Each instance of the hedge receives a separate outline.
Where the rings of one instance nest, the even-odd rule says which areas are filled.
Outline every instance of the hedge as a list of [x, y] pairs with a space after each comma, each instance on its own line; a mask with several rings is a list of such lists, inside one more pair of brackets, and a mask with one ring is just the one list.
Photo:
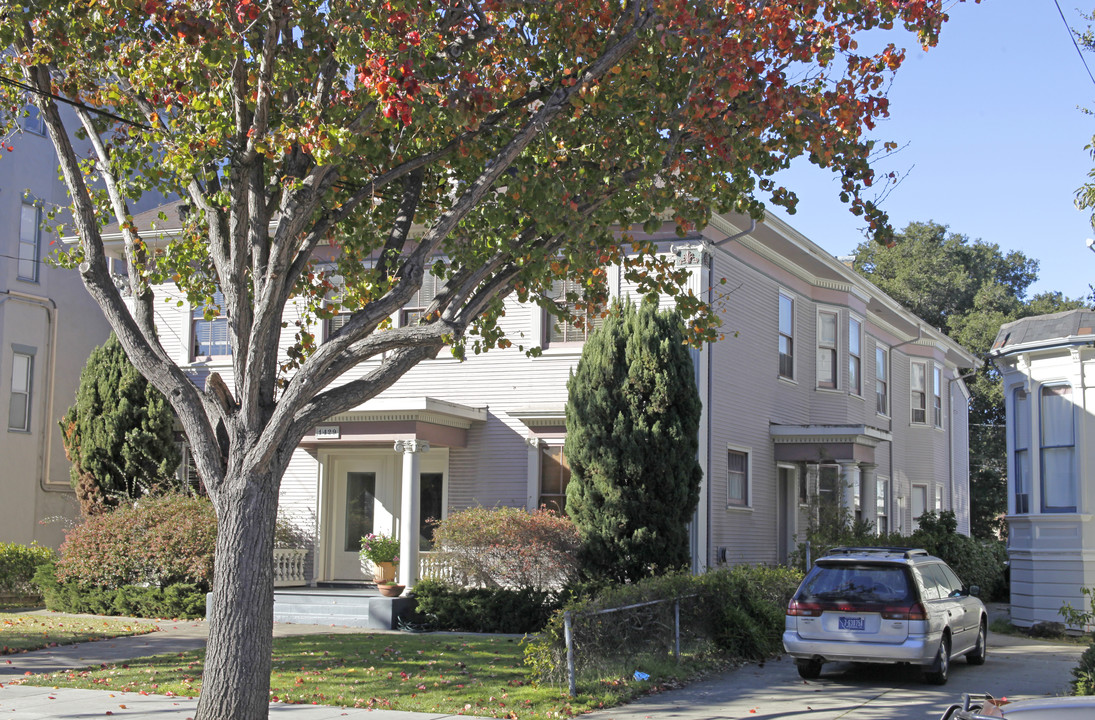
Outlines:
[[22, 596], [31, 596], [38, 595], [38, 588], [32, 581], [38, 567], [55, 560], [56, 554], [53, 550], [33, 544], [29, 546], [12, 543], [0, 543], [0, 594]]
[[413, 593], [417, 602], [416, 621], [429, 630], [447, 630], [469, 632], [508, 633], [527, 633], [538, 632], [561, 605], [559, 594], [532, 588], [509, 589], [503, 588], [462, 588], [437, 580], [422, 580], [414, 586]]

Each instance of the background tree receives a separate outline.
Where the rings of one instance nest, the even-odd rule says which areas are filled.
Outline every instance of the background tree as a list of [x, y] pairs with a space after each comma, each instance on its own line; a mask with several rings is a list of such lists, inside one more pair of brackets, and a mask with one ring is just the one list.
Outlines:
[[[1083, 307], [1083, 301], [1066, 299], [1059, 293], [1043, 293], [1027, 298], [1027, 290], [1037, 278], [1038, 262], [1017, 251], [1004, 253], [997, 245], [947, 231], [948, 227], [931, 221], [911, 223], [896, 236], [896, 242], [889, 247], [867, 241], [856, 248], [853, 267], [901, 304], [934, 327], [941, 330], [983, 359], [990, 348], [1001, 325], [1023, 317]], [[1004, 529], [1001, 517], [1006, 511], [1006, 452], [1004, 399], [999, 374], [993, 363], [984, 363], [966, 382], [970, 392], [971, 530], [975, 537], [994, 537]]]
[[659, 312], [654, 303], [644, 301], [638, 309], [631, 303], [615, 302], [604, 324], [590, 334], [568, 384], [564, 454], [572, 471], [567, 491], [566, 511], [580, 531], [582, 543], [578, 555], [581, 572], [587, 577], [625, 582], [686, 566], [690, 560], [688, 526], [697, 505], [702, 472], [697, 456], [701, 403], [679, 313], [669, 311]]
[[[764, 199], [791, 206], [796, 198], [770, 178], [799, 155], [840, 174], [843, 199], [885, 235], [885, 216], [860, 193], [876, 180], [867, 160], [881, 148], [862, 134], [888, 112], [884, 93], [905, 52], [893, 46], [861, 50], [856, 37], [870, 29], [904, 27], [924, 46], [935, 44], [944, 16], [940, 0], [721, 0], [697, 3], [662, 0], [535, 2], [524, 0], [91, 0], [80, 3], [0, 3], [1, 138], [11, 131], [26, 101], [35, 103], [58, 155], [79, 245], [67, 256], [139, 370], [169, 399], [182, 425], [219, 519], [210, 635], [197, 717], [249, 719], [267, 715], [272, 617], [272, 551], [279, 483], [295, 447], [308, 429], [379, 394], [419, 362], [450, 346], [457, 355], [507, 344], [496, 323], [508, 294], [566, 315], [545, 295], [554, 280], [570, 278], [594, 305], [606, 296], [604, 265], [618, 261], [639, 292], [673, 294], [696, 342], [717, 337], [716, 319], [646, 238], [613, 235], [614, 226], [660, 231], [665, 217], [683, 234], [703, 225], [711, 213], [735, 210], [760, 218]], [[214, 373], [198, 388], [155, 338], [153, 308], [164, 283], [209, 316], [227, 315], [232, 385]], [[130, 202], [148, 190], [185, 197], [190, 209], [184, 231], [165, 247], [131, 221]], [[442, 284], [418, 323], [393, 329], [387, 320], [418, 291], [428, 271]], [[127, 266], [127, 300], [112, 281], [100, 229], [117, 221]], [[71, 104], [91, 149], [85, 158], [75, 153], [57, 104]], [[278, 348], [285, 309], [290, 300], [306, 314], [287, 353]], [[319, 345], [312, 322], [342, 311], [350, 314], [342, 329]], [[363, 375], [342, 381], [365, 360], [374, 361]]]
[[128, 359], [113, 332], [106, 342], [92, 352], [81, 374], [75, 404], [70, 407], [60, 422], [66, 455], [71, 463], [70, 476], [84, 515], [96, 515], [155, 490], [177, 488], [178, 482], [174, 474], [180, 461], [174, 427], [174, 414], [161, 393], [142, 376]]

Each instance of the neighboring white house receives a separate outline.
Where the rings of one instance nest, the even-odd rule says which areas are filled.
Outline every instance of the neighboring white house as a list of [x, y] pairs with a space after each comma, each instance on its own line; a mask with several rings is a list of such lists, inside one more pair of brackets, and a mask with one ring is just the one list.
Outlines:
[[1047, 315], [1025, 318], [1002, 326], [990, 353], [1002, 375], [1007, 417], [1009, 554], [1011, 562], [1012, 623], [1024, 628], [1041, 621], [1061, 621], [1059, 610], [1065, 601], [1081, 611], [1090, 609], [1080, 588], [1095, 586], [1095, 485], [1091, 480], [1095, 472], [1095, 419], [1095, 311], [1074, 310]]
[[[839, 503], [885, 530], [913, 531], [915, 518], [926, 510], [955, 510], [963, 533], [969, 529], [968, 444], [968, 392], [959, 376], [977, 360], [959, 345], [922, 322], [859, 275], [782, 222], [773, 219], [755, 226], [739, 217], [717, 217], [705, 231], [681, 240], [670, 223], [651, 238], [691, 272], [691, 289], [719, 308], [727, 338], [692, 353], [704, 409], [699, 446], [704, 480], [691, 536], [695, 570], [721, 562], [775, 563], [784, 560], [822, 502]], [[301, 442], [281, 485], [281, 509], [316, 537], [308, 557], [308, 578], [317, 583], [363, 580], [357, 545], [365, 532], [399, 533], [415, 544], [429, 541], [425, 521], [471, 506], [562, 507], [570, 474], [563, 452], [566, 380], [579, 358], [585, 335], [579, 328], [554, 326], [537, 306], [511, 301], [501, 322], [509, 337], [542, 343], [543, 355], [531, 358], [515, 347], [471, 357], [464, 363], [447, 356], [421, 363], [381, 396], [321, 424]], [[159, 336], [168, 353], [200, 383], [214, 370], [233, 386], [221, 318], [207, 320], [171, 285], [156, 290], [185, 302], [157, 302]], [[411, 322], [433, 296], [431, 276], [393, 323]], [[609, 270], [611, 293], [623, 297], [634, 291], [618, 271]], [[170, 220], [156, 229], [165, 236], [178, 227], [176, 208], [166, 208]], [[157, 234], [147, 229], [155, 214], [135, 218], [147, 242]]]
[[51, 267], [43, 261], [56, 241], [38, 225], [46, 212], [69, 205], [67, 191], [58, 176], [56, 155], [37, 114], [23, 122], [23, 131], [7, 141], [15, 148], [0, 157], [0, 378], [0, 401], [7, 421], [0, 435], [0, 456], [4, 465], [0, 480], [0, 542], [37, 543], [58, 548], [67, 524], [79, 516], [79, 507], [69, 482], [69, 464], [65, 456], [58, 421], [75, 397], [81, 371], [92, 349], [107, 339], [110, 329], [75, 272]]

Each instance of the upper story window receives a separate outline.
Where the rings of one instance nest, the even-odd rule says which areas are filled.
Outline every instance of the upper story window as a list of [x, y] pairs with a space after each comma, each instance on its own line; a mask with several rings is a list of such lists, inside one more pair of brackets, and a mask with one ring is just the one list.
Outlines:
[[592, 331], [604, 324], [603, 316], [578, 310], [578, 302], [569, 300], [568, 297], [582, 297], [581, 284], [571, 280], [558, 280], [553, 283], [549, 296], [552, 300], [561, 305], [565, 304], [569, 312], [575, 317], [571, 320], [563, 321], [545, 312], [545, 324], [547, 328], [542, 342], [546, 345], [584, 342]]
[[943, 428], [942, 391], [942, 369], [936, 365], [933, 369], [933, 423], [936, 428]]
[[1030, 512], [1030, 498], [1032, 474], [1030, 451], [1031, 425], [1031, 412], [1029, 396], [1024, 389], [1018, 388], [1013, 391], [1013, 402], [1011, 415], [1013, 432], [1013, 490], [1016, 514], [1026, 514]]
[[818, 315], [818, 341], [816, 370], [818, 387], [825, 388], [837, 388], [837, 342], [837, 325], [838, 317], [836, 312], [820, 311]]
[[925, 362], [911, 362], [910, 382], [911, 423], [926, 424], [927, 420], [926, 410], [927, 392], [927, 367]]
[[1075, 512], [1077, 508], [1077, 487], [1074, 454], [1075, 439], [1074, 426], [1075, 409], [1072, 398], [1072, 388], [1067, 385], [1042, 386], [1041, 393], [1041, 503], [1043, 512]]
[[862, 341], [861, 322], [855, 318], [849, 318], [848, 347], [848, 369], [849, 373], [848, 386], [851, 393], [857, 395], [862, 395], [862, 380], [861, 376], [862, 362]]
[[876, 410], [879, 415], [889, 415], [888, 380], [888, 353], [886, 348], [877, 345], [876, 350], [875, 364], [876, 386]]
[[30, 431], [31, 386], [33, 363], [33, 352], [17, 349], [13, 352], [9, 406], [9, 416], [8, 429], [18, 431]]
[[24, 131], [44, 136], [46, 132], [44, 121], [36, 105], [29, 103], [26, 106], [27, 115], [21, 121], [21, 125]]
[[780, 377], [794, 379], [794, 299], [781, 292], [779, 296], [779, 340], [778, 344], [779, 358], [778, 372]]
[[197, 359], [218, 356], [231, 356], [231, 348], [229, 341], [228, 325], [229, 321], [226, 311], [223, 310], [224, 298], [222, 293], [217, 291], [214, 295], [210, 306], [221, 313], [217, 316], [207, 319], [205, 315], [206, 306], [197, 306], [192, 309], [192, 358]]
[[23, 202], [21, 206], [20, 220], [17, 275], [20, 280], [31, 282], [39, 282], [39, 258], [41, 233], [40, 224], [41, 216], [39, 207], [29, 202]]
[[412, 297], [400, 312], [399, 326], [404, 327], [416, 324], [421, 320], [425, 312], [443, 286], [445, 280], [430, 273], [428, 268], [424, 274], [421, 287]]

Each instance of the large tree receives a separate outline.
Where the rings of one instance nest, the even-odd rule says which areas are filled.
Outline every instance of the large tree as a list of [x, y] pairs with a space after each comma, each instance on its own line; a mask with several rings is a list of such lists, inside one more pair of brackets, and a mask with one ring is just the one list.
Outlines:
[[71, 464], [71, 481], [85, 515], [96, 515], [150, 492], [179, 488], [175, 473], [180, 461], [180, 454], [175, 436], [174, 415], [164, 396], [141, 375], [129, 361], [115, 335], [111, 334], [107, 341], [92, 352], [81, 374], [74, 404], [67, 411], [60, 422], [65, 453]]
[[[109, 320], [133, 364], [170, 399], [220, 520], [209, 640], [199, 718], [255, 718], [267, 715], [272, 607], [272, 547], [279, 483], [293, 450], [307, 429], [382, 392], [417, 363], [449, 345], [458, 354], [508, 343], [496, 324], [506, 296], [535, 300], [561, 316], [569, 305], [544, 299], [554, 279], [576, 280], [586, 303], [604, 300], [604, 264], [620, 261], [641, 291], [674, 293], [697, 342], [717, 335], [712, 314], [679, 286], [684, 278], [656, 256], [653, 244], [614, 235], [610, 228], [673, 219], [681, 233], [703, 225], [711, 213], [737, 210], [759, 218], [764, 198], [791, 205], [795, 198], [770, 178], [798, 155], [840, 173], [845, 200], [882, 233], [886, 218], [860, 194], [874, 179], [867, 159], [880, 149], [862, 134], [888, 111], [884, 91], [905, 54], [893, 45], [862, 52], [856, 40], [863, 31], [904, 25], [924, 47], [935, 43], [944, 16], [940, 0], [616, 0], [343, 0], [86, 0], [0, 3], [4, 121], [10, 129], [28, 97], [43, 118], [58, 154], [79, 244], [67, 258]], [[156, 339], [153, 317], [157, 286], [171, 282], [207, 315], [227, 314], [233, 369], [231, 385], [216, 374], [197, 387]], [[190, 208], [185, 230], [165, 249], [131, 222], [130, 200], [149, 190], [184, 196]], [[278, 351], [284, 309], [291, 298], [318, 319], [342, 310], [353, 314], [323, 345], [303, 323], [287, 356]], [[413, 296], [428, 271], [443, 283], [418, 324], [392, 329], [386, 320]], [[127, 269], [128, 306], [109, 273], [101, 227], [119, 222]], [[92, 149], [85, 158], [75, 151], [58, 105], [71, 104]], [[368, 358], [376, 362], [363, 377], [339, 381]], [[338, 267], [318, 267], [336, 245]]]
[[580, 569], [587, 577], [626, 582], [686, 566], [690, 558], [688, 527], [698, 502], [702, 470], [698, 462], [699, 426], [702, 407], [680, 315], [673, 311], [659, 312], [653, 302], [644, 302], [638, 310], [633, 303], [614, 303], [603, 325], [590, 334], [568, 384], [564, 453], [572, 474], [567, 490], [566, 511], [581, 532]]
[[[1002, 324], [1027, 316], [1083, 307], [1083, 302], [1050, 292], [1027, 297], [1029, 287], [1037, 278], [1038, 262], [1017, 251], [1005, 252], [998, 245], [948, 231], [948, 227], [934, 222], [912, 222], [898, 234], [892, 246], [866, 242], [856, 248], [853, 267], [918, 316], [984, 359]], [[1006, 510], [1006, 478], [1005, 413], [1000, 374], [992, 363], [985, 363], [966, 381], [970, 390], [971, 532], [978, 537], [992, 537], [1003, 529], [1000, 518]]]

